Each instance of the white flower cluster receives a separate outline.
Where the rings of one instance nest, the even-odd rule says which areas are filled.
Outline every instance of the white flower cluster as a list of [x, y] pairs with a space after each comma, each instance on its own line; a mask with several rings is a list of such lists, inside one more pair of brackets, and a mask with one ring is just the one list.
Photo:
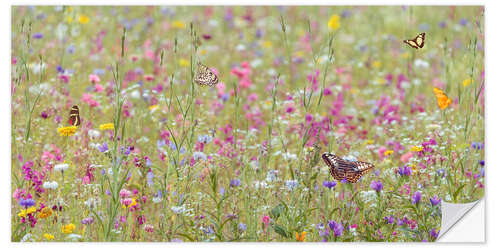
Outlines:
[[69, 164], [63, 163], [65, 164], [58, 164], [54, 166], [54, 170], [59, 171], [64, 171], [68, 169], [69, 168]]
[[54, 190], [58, 188], [58, 183], [55, 181], [52, 182], [48, 181], [43, 183], [43, 188], [46, 189], [52, 189]]

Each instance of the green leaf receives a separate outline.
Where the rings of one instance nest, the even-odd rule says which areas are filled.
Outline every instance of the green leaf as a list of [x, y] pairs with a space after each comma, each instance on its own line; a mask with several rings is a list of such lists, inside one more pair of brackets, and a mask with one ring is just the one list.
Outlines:
[[278, 219], [283, 211], [284, 211], [285, 207], [281, 204], [278, 205], [271, 210], [271, 217], [274, 219]]
[[465, 184], [463, 184], [454, 192], [453, 196], [455, 201], [456, 201], [456, 199], [461, 190], [465, 187]]
[[286, 238], [290, 238], [289, 233], [281, 226], [277, 224], [274, 224], [273, 227], [274, 231], [280, 235]]

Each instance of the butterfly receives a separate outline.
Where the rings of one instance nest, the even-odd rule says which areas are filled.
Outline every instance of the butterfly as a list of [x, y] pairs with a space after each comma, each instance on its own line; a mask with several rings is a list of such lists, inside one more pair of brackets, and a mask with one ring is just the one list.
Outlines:
[[357, 161], [351, 161], [345, 160], [333, 154], [329, 153], [323, 153], [322, 156], [323, 159], [330, 169], [330, 173], [335, 180], [341, 181], [345, 179], [351, 183], [355, 183], [367, 172], [371, 169], [375, 167], [373, 164], [365, 162]]
[[299, 234], [300, 233], [296, 232], [296, 238], [298, 242], [303, 242], [305, 240], [306, 232], [303, 232]]
[[73, 126], [79, 126], [80, 124], [80, 122], [79, 109], [77, 105], [74, 105], [71, 109], [68, 121], [69, 124]]
[[200, 85], [204, 85], [211, 86], [216, 85], [218, 82], [218, 77], [206, 66], [198, 62], [198, 68], [194, 81]]
[[403, 42], [416, 49], [423, 48], [425, 39], [425, 33], [421, 33], [414, 38], [415, 39], [409, 40], [404, 40]]

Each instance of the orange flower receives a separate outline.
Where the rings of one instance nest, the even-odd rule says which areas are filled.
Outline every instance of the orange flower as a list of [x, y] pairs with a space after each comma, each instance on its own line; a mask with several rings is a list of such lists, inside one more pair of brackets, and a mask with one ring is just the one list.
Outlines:
[[296, 237], [297, 241], [302, 242], [305, 240], [306, 233], [304, 230], [301, 234], [300, 232], [300, 236], [298, 232], [296, 232]]
[[442, 110], [447, 108], [450, 103], [451, 105], [452, 100], [446, 96], [446, 95], [442, 90], [438, 88], [434, 88], [433, 90], [437, 99], [438, 105], [441, 110], [442, 108]]

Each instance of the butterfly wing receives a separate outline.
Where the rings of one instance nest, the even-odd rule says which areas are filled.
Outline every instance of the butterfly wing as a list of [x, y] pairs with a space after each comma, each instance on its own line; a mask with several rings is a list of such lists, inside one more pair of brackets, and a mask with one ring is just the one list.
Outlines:
[[345, 179], [351, 183], [355, 183], [368, 171], [374, 167], [374, 165], [370, 163], [363, 162], [357, 161], [353, 162], [347, 161], [333, 154], [329, 153], [324, 153], [322, 156], [323, 159], [327, 164], [330, 168], [330, 173], [335, 180], [341, 181]]
[[356, 174], [354, 170], [355, 167], [353, 163], [351, 162], [346, 161], [339, 157], [333, 154], [329, 153], [324, 153], [322, 156], [323, 160], [326, 162], [330, 169], [330, 173], [335, 180], [341, 181], [345, 179], [346, 179], [350, 182], [356, 182]]
[[419, 34], [415, 39], [414, 38], [415, 42], [419, 48], [423, 48], [425, 39], [425, 33], [423, 33]]
[[194, 81], [200, 85], [204, 85], [211, 86], [216, 85], [218, 82], [218, 77], [206, 66], [200, 63], [198, 63], [198, 68]]
[[77, 105], [75, 105], [71, 108], [68, 123], [71, 125], [75, 126], [79, 126], [80, 124], [80, 122], [79, 109]]
[[415, 39], [409, 40], [404, 40], [403, 42], [416, 49], [423, 48], [425, 39], [425, 33], [421, 33], [414, 38]]

